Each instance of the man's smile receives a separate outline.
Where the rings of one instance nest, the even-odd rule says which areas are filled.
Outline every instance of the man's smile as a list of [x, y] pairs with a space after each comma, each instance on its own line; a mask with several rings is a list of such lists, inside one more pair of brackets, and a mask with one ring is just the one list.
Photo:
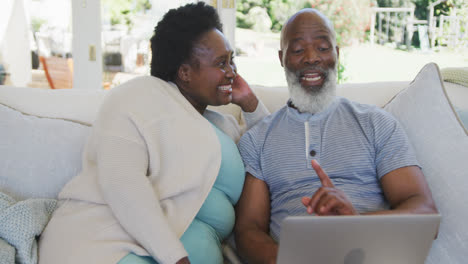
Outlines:
[[299, 81], [303, 87], [313, 87], [322, 86], [325, 80], [327, 75], [326, 72], [320, 69], [306, 69], [299, 72]]

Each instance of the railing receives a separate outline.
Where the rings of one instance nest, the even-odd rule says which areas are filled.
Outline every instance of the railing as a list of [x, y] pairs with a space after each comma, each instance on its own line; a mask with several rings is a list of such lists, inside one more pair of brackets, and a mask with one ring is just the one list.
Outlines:
[[[428, 50], [436, 47], [436, 45], [449, 47], [453, 48], [463, 46], [468, 46], [468, 33], [464, 32], [461, 28], [468, 28], [468, 20], [463, 20], [461, 16], [457, 16], [457, 9], [452, 10], [451, 16], [440, 15], [435, 18], [433, 5], [428, 7], [430, 12], [427, 20], [417, 20], [414, 16], [414, 7], [406, 8], [389, 8], [381, 7], [372, 9], [373, 13], [371, 17], [370, 36], [370, 44], [379, 43], [377, 44], [394, 43], [397, 45], [405, 45], [406, 49], [410, 49], [413, 35], [416, 31], [418, 33], [421, 50]], [[444, 1], [438, 1], [437, 4]]]
[[453, 48], [462, 46], [466, 46], [468, 38], [466, 36], [467, 33], [462, 31], [461, 27], [468, 28], [468, 22], [463, 26], [464, 20], [460, 17], [455, 14], [450, 16], [441, 15], [437, 17], [432, 17], [429, 24], [429, 32], [431, 43], [431, 47], [436, 47], [436, 40], [438, 41], [437, 45], [441, 46], [445, 45], [448, 47]]
[[[389, 8], [381, 7], [372, 9], [373, 13], [371, 17], [370, 36], [370, 41], [372, 45], [377, 41], [380, 45], [389, 42], [393, 42], [397, 44], [405, 43], [407, 48], [409, 48], [411, 44], [411, 39], [415, 30], [415, 22], [421, 22], [419, 21], [415, 21], [414, 16], [414, 7], [408, 8]], [[376, 26], [378, 31], [376, 36]]]

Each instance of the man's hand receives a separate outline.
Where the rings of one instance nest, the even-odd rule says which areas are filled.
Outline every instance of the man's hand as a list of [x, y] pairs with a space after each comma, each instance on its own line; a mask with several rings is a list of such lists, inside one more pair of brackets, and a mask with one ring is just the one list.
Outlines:
[[250, 88], [247, 82], [238, 74], [237, 74], [233, 81], [232, 88], [232, 103], [240, 106], [244, 112], [254, 112], [257, 107], [258, 103], [258, 99], [257, 98]]
[[344, 193], [344, 192], [339, 189], [335, 188], [331, 180], [321, 167], [316, 160], [312, 160], [311, 163], [313, 168], [316, 172], [321, 182], [322, 186], [315, 192], [311, 198], [307, 197], [302, 197], [302, 203], [306, 206], [308, 214], [327, 215], [357, 215], [357, 212], [353, 206]]

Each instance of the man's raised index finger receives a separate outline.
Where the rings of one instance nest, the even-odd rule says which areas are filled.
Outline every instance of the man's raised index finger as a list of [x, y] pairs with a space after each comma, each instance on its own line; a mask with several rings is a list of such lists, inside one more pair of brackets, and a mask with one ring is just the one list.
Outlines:
[[312, 160], [311, 163], [312, 166], [319, 178], [323, 187], [334, 187], [334, 186], [331, 180], [328, 176], [324, 171], [316, 160]]

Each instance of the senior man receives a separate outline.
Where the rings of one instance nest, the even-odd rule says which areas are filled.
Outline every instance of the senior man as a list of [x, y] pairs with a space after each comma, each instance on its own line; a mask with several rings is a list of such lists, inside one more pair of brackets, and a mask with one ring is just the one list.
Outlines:
[[237, 209], [235, 232], [239, 253], [250, 263], [276, 263], [281, 222], [288, 215], [335, 215], [433, 213], [437, 212], [429, 189], [407, 137], [398, 122], [389, 114], [375, 106], [356, 103], [335, 95], [338, 57], [339, 52], [332, 23], [322, 14], [314, 9], [303, 9], [289, 19], [281, 31], [281, 46], [279, 58], [285, 71], [290, 97], [287, 105], [259, 123], [242, 137], [238, 145], [246, 167], [246, 178], [244, 188]]

